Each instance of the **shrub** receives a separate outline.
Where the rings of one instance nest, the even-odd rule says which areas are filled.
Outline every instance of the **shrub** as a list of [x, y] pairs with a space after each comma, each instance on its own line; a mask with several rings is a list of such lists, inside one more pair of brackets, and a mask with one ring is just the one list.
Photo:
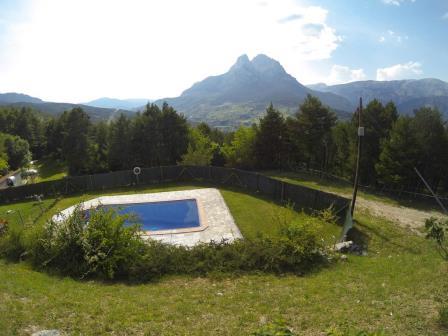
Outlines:
[[439, 324], [444, 328], [448, 329], [448, 306], [443, 306], [439, 311]]
[[315, 235], [304, 226], [298, 225], [293, 225], [282, 230], [280, 237], [260, 237], [253, 239], [238, 240], [231, 242], [227, 241], [204, 243], [191, 247], [175, 246], [155, 241], [150, 241], [146, 244], [141, 258], [134, 264], [130, 275], [132, 279], [143, 281], [153, 279], [165, 274], [180, 274], [205, 275], [218, 272], [235, 274], [252, 272], [285, 273], [303, 274], [313, 268], [323, 264], [328, 260], [325, 253], [325, 249]]
[[120, 216], [113, 210], [97, 210], [91, 212], [88, 225], [84, 212], [77, 208], [69, 218], [59, 223], [52, 221], [48, 222], [38, 234], [34, 244], [30, 247], [30, 257], [33, 264], [39, 267], [53, 269], [62, 274], [83, 278], [87, 276], [109, 279], [127, 276], [133, 263], [138, 261], [144, 246], [139, 234], [138, 225], [124, 226], [128, 216]]
[[218, 242], [203, 243], [192, 247], [176, 246], [153, 240], [142, 240], [138, 225], [126, 225], [131, 218], [117, 214], [113, 209], [92, 211], [88, 223], [84, 212], [77, 207], [72, 215], [62, 222], [50, 221], [40, 228], [28, 230], [23, 240], [23, 231], [11, 231], [1, 240], [0, 253], [10, 258], [17, 259], [25, 254], [35, 267], [78, 278], [121, 279], [136, 281], [149, 281], [168, 274], [179, 274], [202, 275], [221, 273], [234, 273], [264, 272], [277, 274], [284, 273], [302, 274], [327, 262], [326, 250], [322, 242], [307, 224], [282, 224], [279, 235], [272, 237], [259, 236], [253, 239], [243, 239], [230, 242], [226, 240]]
[[0, 224], [0, 256], [8, 260], [13, 261], [17, 261], [21, 259], [24, 255], [26, 251], [24, 244], [23, 237], [24, 229], [23, 225], [11, 225], [4, 219]]
[[444, 259], [448, 260], [448, 242], [447, 238], [448, 232], [448, 220], [437, 219], [432, 217], [425, 221], [425, 226], [427, 234], [425, 238], [434, 240], [437, 244], [439, 253]]

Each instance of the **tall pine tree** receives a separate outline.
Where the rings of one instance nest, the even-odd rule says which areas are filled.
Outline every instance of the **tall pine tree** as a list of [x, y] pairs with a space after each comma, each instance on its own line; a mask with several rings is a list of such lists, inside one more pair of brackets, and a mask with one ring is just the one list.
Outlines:
[[255, 149], [258, 165], [262, 168], [278, 168], [285, 164], [284, 162], [287, 137], [285, 120], [279, 111], [273, 107], [272, 102], [266, 110], [266, 114], [260, 121], [259, 127], [256, 136]]
[[316, 168], [325, 170], [327, 165], [329, 150], [331, 143], [331, 128], [335, 125], [336, 117], [334, 113], [330, 111], [328, 107], [324, 106], [318, 98], [310, 95], [308, 95], [304, 102], [300, 105], [298, 113], [296, 115], [296, 131], [292, 139], [296, 146], [297, 150], [302, 152], [303, 158], [308, 167]]
[[412, 122], [412, 118], [405, 116], [401, 116], [393, 126], [390, 132], [390, 136], [383, 142], [382, 149], [378, 162], [375, 167], [379, 177], [380, 181], [389, 186], [409, 189], [415, 185], [416, 177], [414, 169], [418, 162], [419, 152], [418, 144]]
[[89, 137], [90, 120], [88, 115], [84, 112], [82, 108], [74, 108], [68, 113], [65, 125], [65, 130], [66, 134], [63, 140], [63, 154], [66, 160], [69, 172], [69, 174], [74, 175], [84, 174], [89, 172], [90, 156], [91, 154], [90, 149], [91, 141]]

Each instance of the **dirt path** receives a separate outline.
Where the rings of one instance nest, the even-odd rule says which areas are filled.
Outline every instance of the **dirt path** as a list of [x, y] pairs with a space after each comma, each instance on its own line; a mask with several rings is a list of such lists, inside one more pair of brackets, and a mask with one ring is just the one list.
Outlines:
[[403, 227], [408, 228], [412, 231], [419, 233], [422, 233], [422, 228], [424, 228], [425, 220], [431, 216], [440, 218], [444, 216], [441, 212], [430, 210], [420, 210], [403, 206], [387, 204], [383, 202], [368, 200], [361, 197], [360, 196], [358, 205], [362, 208], [367, 209], [372, 215], [385, 218], [395, 222]]
[[[390, 204], [385, 202], [370, 200], [364, 198], [358, 195], [357, 200], [357, 207], [367, 210], [374, 216], [385, 218], [394, 222], [395, 222], [401, 226], [409, 229], [414, 232], [421, 234], [425, 224], [425, 219], [432, 217], [442, 218], [445, 215], [441, 212], [433, 210], [421, 210], [403, 206]], [[351, 195], [340, 193], [341, 196], [351, 198]], [[356, 215], [356, 208], [355, 213]]]

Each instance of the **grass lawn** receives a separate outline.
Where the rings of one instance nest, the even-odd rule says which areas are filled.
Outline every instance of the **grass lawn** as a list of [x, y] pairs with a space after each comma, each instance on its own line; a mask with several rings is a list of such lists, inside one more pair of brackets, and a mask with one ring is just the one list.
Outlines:
[[37, 169], [39, 174], [35, 181], [36, 183], [39, 182], [50, 181], [60, 179], [67, 176], [67, 167], [61, 162], [51, 159], [40, 159], [36, 164], [35, 169]]
[[[283, 317], [299, 335], [319, 335], [330, 326], [347, 325], [366, 330], [384, 329], [388, 335], [448, 335], [437, 324], [437, 312], [440, 306], [448, 301], [447, 263], [440, 259], [432, 243], [406, 231], [385, 220], [374, 218], [366, 213], [358, 215], [357, 235], [368, 245], [368, 257], [349, 256], [348, 260], [302, 277], [290, 275], [278, 276], [259, 274], [234, 277], [220, 276], [205, 278], [167, 277], [155, 283], [132, 285], [117, 283], [107, 284], [94, 281], [84, 282], [68, 278], [59, 278], [32, 270], [25, 263], [8, 264], [0, 260], [0, 335], [26, 335], [33, 331], [44, 329], [59, 329], [70, 335], [248, 335], [267, 321]], [[230, 189], [220, 190], [244, 236], [249, 237], [261, 232], [275, 235], [278, 206], [261, 197]], [[97, 197], [98, 192], [61, 199], [55, 205], [50, 199], [44, 202], [53, 207], [38, 218], [36, 226], [57, 211], [85, 199]], [[164, 185], [147, 188], [109, 191], [101, 194], [109, 194], [163, 191], [196, 188], [204, 185]], [[31, 201], [13, 205], [0, 206], [0, 215], [8, 209], [19, 210], [28, 221], [41, 212]], [[300, 218], [318, 226], [322, 236], [330, 241], [332, 236], [339, 234], [340, 227], [323, 224], [302, 214]]]

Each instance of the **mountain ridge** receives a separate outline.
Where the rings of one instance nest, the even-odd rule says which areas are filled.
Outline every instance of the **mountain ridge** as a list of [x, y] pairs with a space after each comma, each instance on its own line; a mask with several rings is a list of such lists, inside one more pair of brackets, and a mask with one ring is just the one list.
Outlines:
[[331, 92], [346, 98], [354, 105], [361, 96], [366, 104], [373, 99], [377, 99], [384, 103], [391, 101], [395, 103], [400, 113], [405, 114], [411, 114], [414, 110], [423, 106], [427, 106], [437, 108], [448, 118], [448, 83], [436, 78], [426, 78], [422, 79], [411, 79], [403, 80], [381, 81], [370, 80], [362, 81], [357, 81], [344, 84], [328, 85], [321, 83], [307, 86], [315, 90], [319, 90], [323, 92]]
[[[438, 108], [448, 120], [448, 82], [433, 78], [385, 81], [366, 80], [334, 85], [328, 85], [321, 83], [305, 86], [288, 74], [279, 62], [263, 54], [259, 54], [251, 60], [244, 54], [237, 58], [236, 62], [223, 74], [208, 77], [195, 83], [178, 97], [161, 99], [154, 102], [159, 105], [166, 102], [182, 113], [193, 123], [204, 121], [213, 126], [237, 126], [241, 124], [249, 125], [263, 115], [267, 106], [271, 103], [287, 116], [297, 112], [300, 103], [310, 94], [316, 96], [337, 113], [340, 118], [349, 118], [361, 96], [366, 104], [375, 98], [385, 103], [394, 101], [400, 114], [411, 114], [415, 109], [425, 106]], [[103, 97], [87, 103], [76, 104], [49, 102], [21, 93], [0, 93], [0, 106], [30, 107], [51, 115], [56, 115], [76, 107], [82, 107], [94, 121], [110, 119], [121, 113], [131, 116], [138, 110], [142, 109], [150, 99], [120, 99]], [[122, 108], [119, 104], [134, 104], [141, 107], [126, 108]]]
[[133, 115], [135, 112], [123, 109], [107, 108], [94, 107], [82, 104], [78, 104], [55, 102], [47, 102], [35, 97], [19, 93], [0, 93], [0, 106], [10, 106], [19, 108], [24, 107], [29, 107], [49, 115], [57, 115], [61, 114], [65, 111], [70, 110], [76, 107], [81, 107], [90, 116], [93, 121], [107, 120], [114, 117], [119, 114], [122, 113], [126, 115]]
[[250, 124], [263, 114], [268, 104], [272, 103], [286, 114], [291, 114], [297, 111], [300, 104], [309, 93], [320, 98], [324, 104], [330, 106], [340, 115], [344, 115], [349, 111], [353, 111], [353, 106], [347, 99], [329, 92], [321, 92], [312, 90], [299, 83], [295, 78], [286, 72], [279, 62], [263, 54], [259, 54], [250, 61], [247, 55], [240, 56], [227, 72], [220, 75], [206, 77], [204, 80], [195, 83], [189, 88], [183, 91], [179, 97], [161, 99], [154, 102], [160, 106], [164, 101], [171, 105], [193, 122], [200, 121], [205, 121], [215, 126], [219, 126], [223, 124]]

